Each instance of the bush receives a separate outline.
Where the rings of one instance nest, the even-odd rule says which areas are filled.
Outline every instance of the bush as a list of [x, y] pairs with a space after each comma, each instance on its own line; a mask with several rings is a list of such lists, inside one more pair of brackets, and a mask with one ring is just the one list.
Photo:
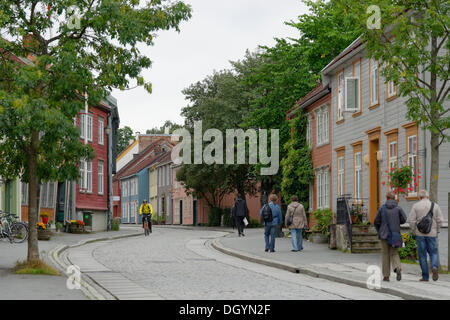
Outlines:
[[223, 217], [224, 215], [223, 222], [225, 227], [232, 227], [233, 225], [232, 217], [231, 216], [231, 212], [230, 208], [225, 208], [227, 209], [223, 209]]
[[114, 231], [119, 231], [120, 226], [121, 222], [121, 218], [120, 217], [117, 217], [113, 218], [111, 226], [111, 230]]
[[223, 211], [221, 208], [213, 207], [215, 208], [211, 208], [208, 214], [208, 226], [220, 226], [221, 221], [221, 217], [223, 213]]
[[258, 219], [250, 219], [249, 224], [248, 223], [247, 228], [259, 228], [263, 227], [263, 226]]
[[315, 219], [315, 224], [312, 228], [311, 230], [316, 233], [321, 233], [324, 235], [328, 235], [328, 226], [332, 223], [333, 213], [330, 209], [326, 208], [328, 209], [317, 209], [317, 210], [313, 212], [313, 216]]
[[402, 233], [402, 235], [403, 241], [405, 246], [398, 249], [399, 254], [401, 259], [407, 259], [414, 260], [414, 261], [418, 260], [418, 252], [417, 245], [415, 237], [412, 233]]

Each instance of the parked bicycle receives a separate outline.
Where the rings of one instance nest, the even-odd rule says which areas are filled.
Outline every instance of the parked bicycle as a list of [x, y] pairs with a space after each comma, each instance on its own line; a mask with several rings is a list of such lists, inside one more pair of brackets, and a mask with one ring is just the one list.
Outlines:
[[0, 238], [5, 238], [9, 239], [10, 243], [21, 243], [25, 241], [28, 237], [28, 226], [23, 222], [17, 221], [17, 215], [9, 213], [4, 213], [0, 211]]

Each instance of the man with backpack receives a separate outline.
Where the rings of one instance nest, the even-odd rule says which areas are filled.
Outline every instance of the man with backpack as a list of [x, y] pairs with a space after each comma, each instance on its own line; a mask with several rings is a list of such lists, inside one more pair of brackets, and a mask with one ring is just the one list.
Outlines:
[[274, 248], [275, 246], [275, 240], [278, 228], [282, 221], [282, 217], [281, 208], [275, 203], [278, 199], [277, 195], [271, 194], [269, 197], [269, 203], [264, 204], [260, 211], [260, 215], [261, 215], [264, 221], [265, 246], [265, 251], [275, 252]]
[[422, 277], [419, 281], [429, 281], [429, 274], [427, 258], [427, 253], [429, 254], [431, 263], [432, 273], [432, 279], [437, 282], [438, 278], [438, 261], [437, 238], [443, 223], [443, 216], [439, 207], [436, 203], [432, 203], [429, 199], [429, 193], [425, 190], [421, 190], [418, 195], [420, 200], [412, 207], [408, 220], [412, 233], [416, 236], [416, 240], [418, 249], [419, 261], [422, 272]]

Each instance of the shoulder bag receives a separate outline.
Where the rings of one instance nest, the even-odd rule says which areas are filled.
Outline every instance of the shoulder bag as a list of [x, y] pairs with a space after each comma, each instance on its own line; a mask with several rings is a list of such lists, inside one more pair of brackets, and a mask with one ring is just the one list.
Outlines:
[[388, 245], [394, 248], [398, 248], [402, 247], [403, 243], [403, 239], [400, 233], [398, 232], [392, 232], [390, 228], [389, 222], [389, 218], [387, 213], [385, 205], [382, 206], [382, 207], [385, 218], [389, 233], [387, 240]]

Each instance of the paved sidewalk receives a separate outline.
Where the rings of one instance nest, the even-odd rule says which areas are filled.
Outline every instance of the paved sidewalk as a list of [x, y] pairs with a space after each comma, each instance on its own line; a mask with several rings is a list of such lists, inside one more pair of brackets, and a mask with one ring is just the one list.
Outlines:
[[[0, 241], [0, 300], [67, 300], [82, 300], [87, 299], [80, 290], [69, 290], [66, 285], [67, 277], [63, 274], [59, 276], [33, 275], [19, 275], [11, 273], [11, 269], [17, 261], [21, 261], [26, 260], [27, 254], [27, 242], [19, 244], [11, 244], [6, 241]], [[124, 236], [142, 232], [142, 229], [135, 226], [130, 226], [122, 225], [120, 231], [102, 232], [95, 232], [87, 234], [53, 233], [51, 240], [47, 241], [39, 241], [39, 249], [41, 254], [41, 258], [50, 263], [48, 256], [49, 252], [62, 245], [75, 245], [81, 241], [120, 236]]]
[[[223, 252], [251, 261], [273, 266], [294, 272], [307, 274], [313, 276], [361, 287], [366, 287], [369, 274], [366, 269], [373, 264], [381, 268], [381, 254], [353, 254], [343, 253], [337, 250], [330, 250], [326, 244], [316, 244], [305, 241], [303, 243], [304, 250], [300, 252], [291, 252], [291, 238], [276, 238], [275, 253], [265, 253], [264, 248], [264, 240], [263, 229], [246, 229], [244, 237], [238, 237], [235, 233], [213, 241], [213, 246]], [[395, 273], [392, 273], [390, 282], [382, 282], [380, 291], [400, 296], [409, 299], [450, 299], [450, 274], [441, 274], [437, 282], [432, 281], [424, 283], [418, 281], [421, 276], [419, 265], [403, 264], [402, 281], [395, 281]]]

